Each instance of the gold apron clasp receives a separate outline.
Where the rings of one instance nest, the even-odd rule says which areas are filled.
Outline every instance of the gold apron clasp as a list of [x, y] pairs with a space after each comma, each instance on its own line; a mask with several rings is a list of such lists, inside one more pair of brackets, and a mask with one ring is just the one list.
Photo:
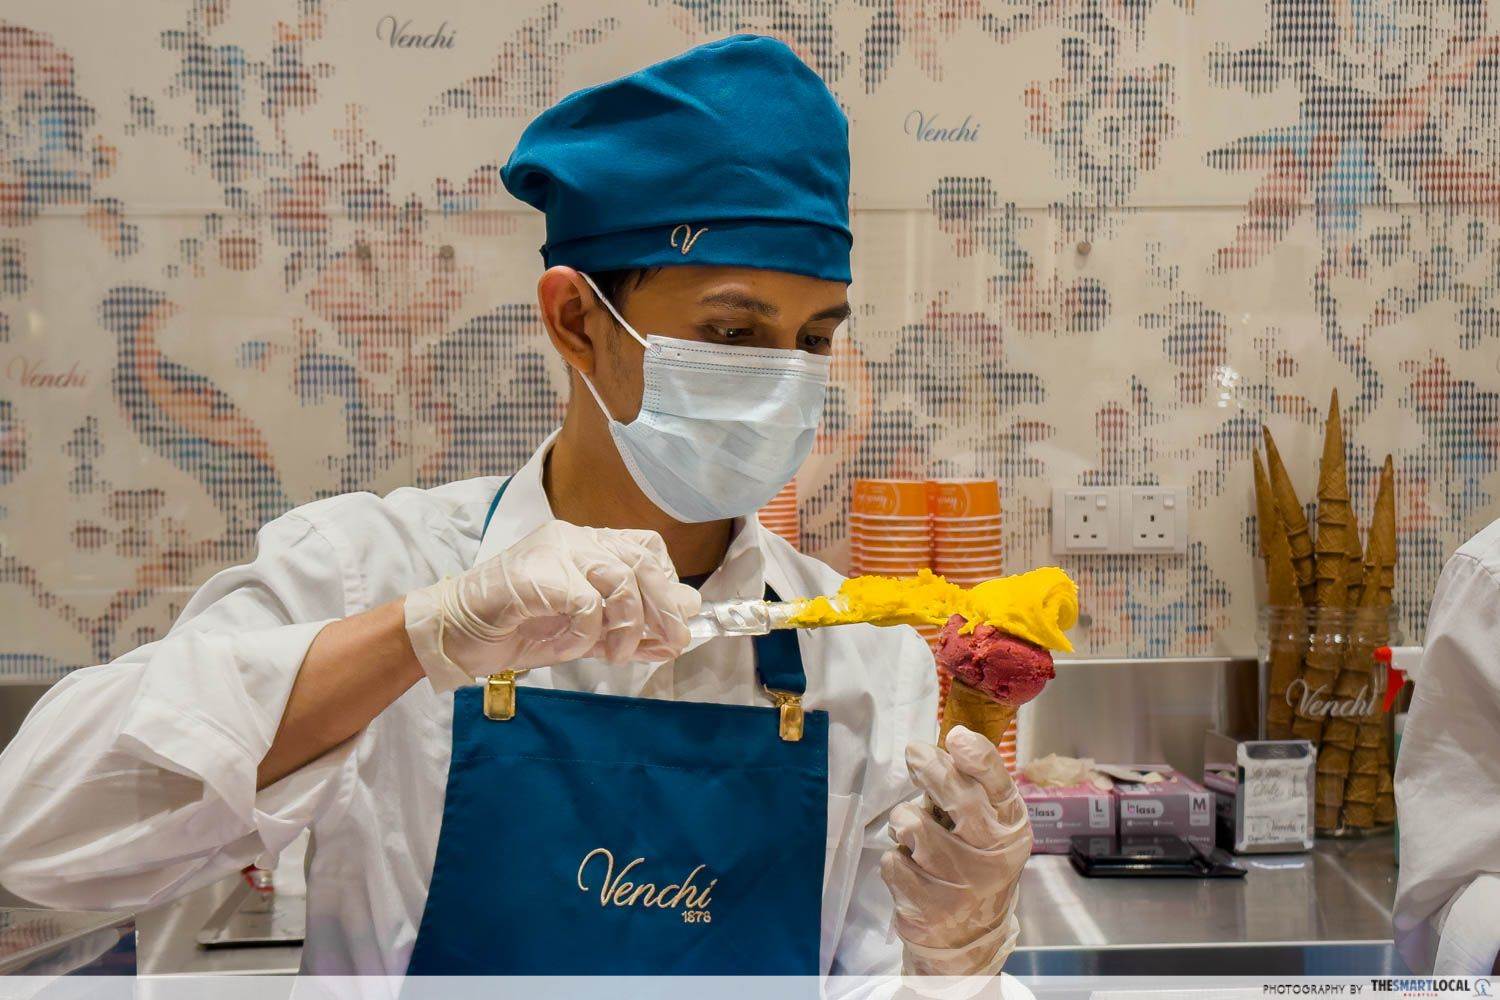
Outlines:
[[514, 717], [516, 710], [516, 675], [514, 671], [506, 671], [490, 675], [486, 682], [483, 701], [484, 714], [489, 719], [495, 721], [508, 721]]
[[801, 695], [792, 692], [764, 687], [765, 692], [779, 708], [779, 734], [782, 741], [797, 742], [802, 740], [804, 733], [804, 712], [801, 702]]

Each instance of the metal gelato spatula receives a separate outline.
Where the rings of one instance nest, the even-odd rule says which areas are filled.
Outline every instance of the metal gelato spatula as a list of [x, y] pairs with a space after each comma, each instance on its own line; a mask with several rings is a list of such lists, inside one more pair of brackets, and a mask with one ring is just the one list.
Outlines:
[[806, 600], [772, 602], [762, 599], [729, 599], [704, 602], [699, 613], [688, 621], [690, 633], [695, 643], [723, 636], [751, 636], [768, 634], [771, 630], [799, 627], [791, 623], [791, 619], [806, 606]]
[[[687, 620], [693, 647], [706, 640], [723, 636], [750, 636], [763, 635], [778, 629], [827, 627], [832, 624], [851, 624], [856, 622], [799, 622], [792, 620], [816, 598], [803, 598], [798, 600], [773, 602], [760, 599], [733, 599], [703, 602], [699, 614]], [[847, 599], [839, 594], [825, 598], [834, 613], [843, 614], [851, 609]], [[882, 626], [908, 623], [903, 618], [856, 618], [855, 621]]]

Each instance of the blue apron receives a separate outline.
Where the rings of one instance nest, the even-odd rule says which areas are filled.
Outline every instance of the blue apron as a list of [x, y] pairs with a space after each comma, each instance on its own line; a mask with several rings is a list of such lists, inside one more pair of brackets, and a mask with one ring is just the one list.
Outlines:
[[827, 795], [827, 712], [800, 710], [805, 678], [795, 632], [783, 631], [754, 639], [758, 677], [779, 708], [676, 702], [524, 687], [514, 692], [513, 714], [500, 722], [486, 715], [486, 690], [471, 686], [455, 693], [452, 754], [434, 872], [407, 975], [818, 974]]

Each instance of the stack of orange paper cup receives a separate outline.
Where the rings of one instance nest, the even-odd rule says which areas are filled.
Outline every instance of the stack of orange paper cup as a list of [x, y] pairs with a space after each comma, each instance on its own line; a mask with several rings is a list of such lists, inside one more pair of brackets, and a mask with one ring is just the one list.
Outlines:
[[[1003, 549], [999, 489], [995, 479], [941, 479], [928, 481], [933, 540], [933, 570], [959, 586], [971, 587], [1002, 575]], [[1013, 720], [998, 747], [1009, 768], [1014, 769], [1017, 734], [1016, 724]], [[946, 692], [945, 678], [940, 681], [940, 699]]]
[[783, 538], [795, 548], [800, 548], [800, 524], [796, 483], [794, 479], [780, 490], [758, 513], [759, 522], [769, 530]]
[[[868, 574], [894, 576], [908, 576], [932, 567], [932, 543], [927, 482], [923, 480], [861, 479], [855, 481], [850, 513], [851, 575]], [[941, 627], [918, 626], [917, 630], [930, 645], [935, 645]]]
[[934, 570], [956, 584], [968, 587], [1002, 575], [1002, 533], [998, 483], [992, 479], [947, 479], [928, 481], [932, 521]]
[[869, 574], [893, 576], [913, 575], [922, 569], [931, 569], [932, 554], [925, 480], [857, 479], [854, 484], [850, 514], [851, 575]]

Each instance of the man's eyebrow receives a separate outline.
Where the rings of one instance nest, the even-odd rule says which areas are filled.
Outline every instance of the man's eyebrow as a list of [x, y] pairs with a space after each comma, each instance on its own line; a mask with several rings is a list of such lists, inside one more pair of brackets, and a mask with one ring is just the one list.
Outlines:
[[779, 315], [779, 310], [775, 305], [742, 292], [728, 290], [707, 295], [700, 299], [700, 305], [717, 305], [749, 311], [767, 318], [774, 318]]
[[[700, 299], [700, 305], [717, 305], [752, 312], [769, 319], [779, 317], [779, 308], [774, 304], [739, 291], [728, 290], [709, 294]], [[848, 301], [820, 311], [809, 318], [807, 322], [816, 322], [830, 320], [844, 321], [853, 313]]]

